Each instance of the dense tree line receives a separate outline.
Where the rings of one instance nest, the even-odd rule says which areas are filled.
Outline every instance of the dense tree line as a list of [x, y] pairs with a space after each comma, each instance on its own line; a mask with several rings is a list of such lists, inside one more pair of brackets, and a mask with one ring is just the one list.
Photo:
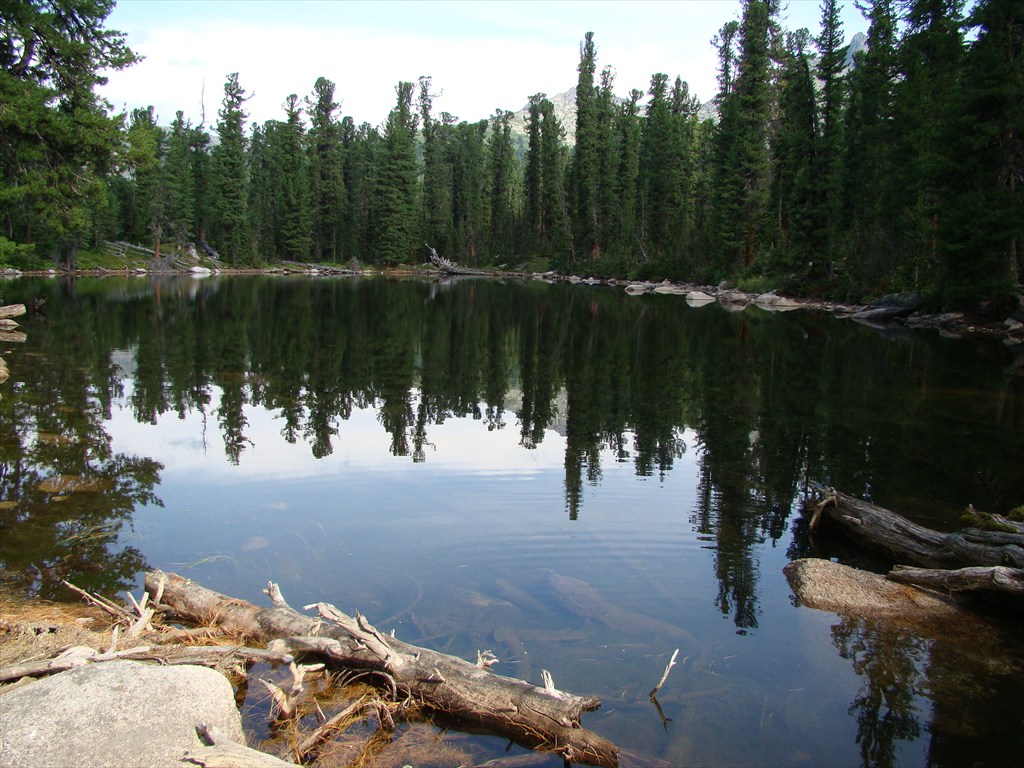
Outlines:
[[917, 290], [948, 306], [1010, 298], [1024, 274], [1024, 211], [1020, 189], [1024, 174], [1024, 10], [1015, 0], [980, 0], [965, 11], [965, 0], [864, 0], [868, 45], [849, 68], [839, 0], [822, 0], [820, 30], [787, 31], [779, 24], [779, 0], [741, 0], [741, 18], [725, 23], [713, 41], [720, 57], [714, 119], [705, 116], [685, 81], [655, 72], [647, 88], [617, 99], [612, 67], [598, 69], [597, 44], [589, 31], [581, 43], [574, 146], [568, 146], [550, 100], [539, 92], [528, 99], [525, 147], [517, 144], [507, 110], [473, 124], [435, 110], [430, 78], [397, 84], [395, 107], [379, 128], [341, 116], [334, 83], [320, 77], [309, 96], [288, 95], [281, 119], [249, 126], [240, 76], [229, 75], [215, 125], [194, 125], [179, 111], [168, 130], [151, 110], [136, 110], [119, 124], [92, 92], [103, 69], [129, 66], [135, 59], [122, 34], [102, 29], [113, 0], [38, 0], [3, 10], [4, 45], [0, 46], [0, 170], [4, 175], [0, 258], [11, 264], [32, 254], [73, 264], [78, 247], [121, 238], [164, 249], [206, 242], [231, 266], [261, 265], [281, 260], [413, 264], [424, 260], [426, 241], [453, 260], [477, 267], [545, 257], [555, 268], [578, 273], [769, 284], [790, 291], [855, 298], [898, 290]]

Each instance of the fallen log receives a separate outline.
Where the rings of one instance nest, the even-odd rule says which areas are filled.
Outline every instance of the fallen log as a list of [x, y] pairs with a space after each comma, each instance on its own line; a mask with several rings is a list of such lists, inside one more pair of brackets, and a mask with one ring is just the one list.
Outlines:
[[26, 305], [18, 303], [20, 304], [16, 304], [0, 305], [0, 319], [12, 319], [26, 314]]
[[424, 244], [430, 252], [430, 261], [439, 269], [446, 274], [454, 276], [480, 276], [491, 275], [492, 273], [488, 271], [462, 267], [437, 254], [437, 250], [428, 244]]
[[428, 649], [412, 646], [390, 636], [383, 636], [360, 616], [350, 617], [327, 604], [318, 604], [319, 618], [302, 615], [287, 605], [274, 585], [268, 592], [275, 606], [266, 608], [220, 594], [177, 575], [154, 571], [146, 574], [146, 589], [155, 595], [163, 581], [162, 604], [182, 618], [221, 625], [225, 630], [264, 642], [288, 638], [288, 647], [300, 651], [305, 642], [336, 665], [372, 671], [399, 698], [413, 698], [427, 708], [468, 728], [491, 732], [536, 750], [559, 753], [565, 760], [612, 768], [618, 765], [618, 749], [610, 742], [581, 726], [582, 714], [600, 707], [597, 697], [582, 697], [555, 689], [548, 674], [544, 688], [493, 673], [483, 655], [478, 665]]
[[968, 595], [980, 597], [995, 601], [1015, 604], [1019, 608], [1024, 606], [1024, 570], [1000, 566], [990, 567], [970, 567], [953, 570], [917, 568], [897, 565], [886, 577], [892, 581], [944, 592], [953, 595]]
[[821, 501], [812, 506], [811, 530], [815, 531], [822, 527], [839, 532], [859, 545], [888, 557], [894, 562], [929, 568], [947, 569], [975, 566], [1024, 568], [1024, 533], [968, 528], [948, 534], [924, 527], [882, 507], [828, 488]]

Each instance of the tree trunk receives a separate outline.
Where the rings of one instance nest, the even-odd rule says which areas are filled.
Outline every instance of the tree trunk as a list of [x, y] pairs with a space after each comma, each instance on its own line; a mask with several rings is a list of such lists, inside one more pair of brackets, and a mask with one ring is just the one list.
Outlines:
[[812, 531], [823, 525], [827, 529], [840, 532], [859, 545], [888, 557], [897, 563], [914, 565], [926, 568], [961, 568], [969, 566], [1024, 568], [1024, 534], [971, 528], [951, 533], [939, 532], [922, 526], [879, 506], [830, 489], [824, 499], [816, 507], [811, 522]]
[[286, 604], [273, 585], [269, 591], [276, 607], [264, 608], [214, 592], [177, 575], [154, 571], [146, 575], [146, 589], [157, 596], [162, 589], [162, 602], [183, 618], [218, 624], [231, 633], [239, 633], [266, 643], [280, 639], [297, 652], [305, 650], [327, 655], [333, 664], [376, 671], [398, 696], [413, 696], [430, 709], [470, 729], [480, 729], [508, 738], [529, 748], [561, 754], [566, 760], [613, 768], [618, 765], [618, 749], [611, 743], [580, 725], [581, 714], [600, 707], [597, 697], [582, 697], [556, 690], [547, 675], [545, 688], [489, 672], [486, 658], [475, 665], [458, 658], [408, 644], [389, 636], [383, 636], [356, 613], [355, 619], [324, 603], [318, 605], [321, 615], [332, 623], [300, 614]]
[[999, 566], [991, 567], [970, 567], [952, 570], [916, 568], [901, 566], [897, 566], [886, 577], [893, 581], [945, 592], [955, 595], [966, 594], [1014, 605], [1018, 608], [1024, 607], [1024, 570]]

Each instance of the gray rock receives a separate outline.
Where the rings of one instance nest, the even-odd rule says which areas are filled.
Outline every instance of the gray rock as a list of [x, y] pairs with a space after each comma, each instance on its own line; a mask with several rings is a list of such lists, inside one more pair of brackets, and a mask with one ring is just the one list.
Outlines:
[[707, 304], [715, 302], [716, 298], [703, 291], [696, 290], [688, 293], [687, 292], [686, 299], [687, 304], [692, 307], [703, 306]]
[[866, 305], [870, 308], [894, 308], [902, 310], [909, 314], [920, 308], [922, 303], [920, 294], [913, 292], [908, 293], [894, 294], [888, 294]]
[[792, 590], [802, 605], [841, 614], [864, 616], [918, 618], [922, 617], [951, 619], [959, 615], [959, 610], [951, 600], [945, 597], [891, 581], [880, 575], [859, 570], [827, 560], [809, 558], [792, 561], [783, 569]]
[[114, 661], [87, 665], [25, 685], [0, 696], [0, 765], [4, 768], [55, 768], [87, 766], [94, 768], [180, 768], [185, 750], [198, 751], [204, 746], [194, 731], [200, 722], [214, 724], [232, 740], [246, 742], [231, 686], [225, 677], [216, 671], [196, 666], [159, 667], [131, 661]]

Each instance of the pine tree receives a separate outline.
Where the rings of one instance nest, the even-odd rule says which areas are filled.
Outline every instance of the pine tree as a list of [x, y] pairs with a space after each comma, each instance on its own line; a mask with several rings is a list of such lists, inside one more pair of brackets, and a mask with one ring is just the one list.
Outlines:
[[374, 225], [377, 230], [375, 256], [377, 260], [390, 264], [410, 264], [420, 244], [417, 237], [419, 233], [417, 169], [415, 149], [415, 138], [417, 127], [417, 117], [412, 108], [413, 83], [401, 81], [396, 88], [397, 104], [389, 114], [384, 130], [382, 151], [375, 191], [376, 212]]
[[224, 94], [216, 128], [219, 141], [212, 154], [213, 172], [213, 196], [212, 207], [216, 245], [221, 255], [233, 264], [254, 264], [253, 247], [248, 209], [248, 177], [246, 165], [246, 139], [244, 133], [245, 122], [248, 116], [242, 108], [248, 97], [239, 82], [238, 73], [230, 73], [224, 87]]
[[444, 112], [440, 121], [432, 113], [434, 95], [430, 90], [432, 80], [428, 77], [420, 77], [418, 103], [423, 139], [423, 189], [422, 228], [424, 241], [446, 253], [451, 253], [455, 247], [452, 214], [452, 170], [450, 160], [450, 147], [453, 117]]
[[151, 243], [158, 257], [160, 253], [160, 247], [168, 209], [168, 191], [165, 180], [163, 131], [157, 125], [152, 106], [133, 110], [127, 134], [128, 142], [127, 164], [132, 177], [132, 219], [129, 223], [129, 236], [139, 242]]
[[633, 253], [637, 245], [643, 248], [639, 235], [638, 198], [640, 179], [642, 130], [639, 112], [639, 101], [644, 95], [642, 91], [633, 88], [628, 98], [621, 106], [617, 121], [618, 147], [618, 172], [616, 178], [615, 195], [619, 204], [618, 224], [619, 228], [618, 235], [619, 247], [623, 253]]
[[769, 54], [771, 21], [769, 3], [762, 0], [747, 0], [739, 29], [739, 54], [733, 74], [728, 36], [723, 38], [720, 54], [723, 71], [719, 82], [730, 89], [720, 95], [720, 116], [715, 162], [715, 213], [719, 238], [717, 267], [720, 274], [734, 273], [752, 265], [767, 244], [764, 238], [770, 180], [770, 164], [767, 150], [772, 101], [771, 63]]
[[195, 231], [196, 214], [195, 209], [195, 185], [191, 160], [191, 127], [185, 119], [182, 111], [177, 111], [167, 142], [165, 178], [167, 187], [167, 218], [170, 234], [174, 237], [179, 248], [183, 248]]
[[540, 104], [547, 96], [541, 92], [529, 97], [527, 123], [527, 145], [524, 178], [524, 237], [527, 250], [533, 252], [538, 246], [540, 241], [542, 206], [541, 201], [542, 179], [541, 132], [541, 119]]
[[580, 49], [579, 75], [576, 88], [576, 142], [571, 171], [572, 226], [579, 254], [594, 260], [600, 251], [600, 232], [598, 186], [600, 175], [600, 115], [598, 101], [598, 91], [595, 86], [596, 62], [596, 48], [593, 41], [593, 32], [587, 32]]
[[280, 172], [277, 178], [280, 191], [281, 231], [283, 253], [288, 260], [306, 261], [309, 257], [312, 243], [313, 214], [310, 204], [310, 183], [305, 144], [305, 139], [298, 96], [291, 93], [284, 104], [286, 120], [281, 127]]
[[489, 207], [486, 193], [487, 185], [485, 136], [488, 130], [489, 120], [471, 124], [464, 121], [454, 127], [453, 138], [450, 148], [450, 163], [452, 170], [452, 215], [455, 232], [455, 251], [472, 266], [481, 262], [488, 240]]
[[490, 256], [492, 260], [496, 258], [506, 259], [513, 253], [515, 246], [513, 239], [516, 228], [517, 185], [514, 150], [511, 138], [511, 112], [499, 109], [491, 119], [490, 139], [488, 143], [488, 153], [491, 203], [490, 210], [491, 243]]
[[340, 124], [336, 115], [340, 106], [335, 100], [335, 83], [321, 76], [315, 81], [313, 95], [307, 99], [307, 110], [310, 117], [309, 148], [312, 242], [313, 257], [318, 260], [336, 261], [340, 259], [342, 248], [342, 227], [346, 197], [343, 170], [343, 149]]
[[818, 123], [814, 88], [807, 49], [809, 31], [802, 29], [788, 36], [786, 58], [783, 69], [780, 102], [780, 126], [773, 145], [773, 209], [777, 239], [772, 270], [784, 273], [803, 272], [802, 266], [815, 257], [823, 226], [816, 182]]
[[945, 216], [952, 211], [948, 185], [950, 173], [961, 161], [951, 140], [956, 132], [951, 125], [961, 107], [959, 103], [963, 61], [962, 0], [911, 0], [906, 15], [907, 32], [900, 44], [898, 56], [902, 76], [896, 87], [895, 133], [897, 138], [894, 177], [899, 195], [896, 199], [902, 215], [903, 246], [908, 257], [902, 267], [898, 287], [927, 292], [936, 288], [935, 279], [940, 273], [942, 257], [940, 238]]
[[821, 84], [820, 111], [820, 137], [816, 147], [817, 205], [822, 212], [821, 231], [828, 268], [830, 274], [835, 257], [842, 197], [842, 157], [841, 118], [844, 106], [845, 81], [842, 73], [846, 63], [839, 0], [822, 0], [821, 34], [816, 40], [819, 57], [816, 75]]
[[896, 205], [891, 171], [895, 160], [894, 92], [898, 74], [896, 60], [896, 20], [892, 0], [869, 0], [869, 6], [864, 9], [869, 21], [867, 52], [859, 54], [849, 81], [849, 98], [844, 127], [843, 229], [856, 235], [847, 239], [847, 282], [853, 285], [872, 285], [882, 277], [896, 273], [896, 255], [900, 249], [896, 243]]
[[0, 48], [0, 172], [4, 192], [0, 201], [5, 236], [27, 245], [37, 243], [73, 269], [79, 247], [90, 234], [96, 211], [105, 205], [107, 197], [103, 177], [113, 170], [114, 154], [119, 142], [120, 117], [109, 118], [92, 88], [105, 82], [102, 71], [123, 69], [138, 60], [126, 44], [124, 33], [103, 28], [114, 5], [113, 0], [51, 0], [45, 3], [5, 2], [0, 18], [3, 34]]
[[973, 308], [984, 302], [1001, 302], [1003, 312], [1013, 308], [1013, 291], [1019, 289], [1022, 274], [1021, 245], [1024, 235], [1024, 203], [1021, 188], [1024, 177], [1024, 47], [1021, 43], [1024, 26], [1024, 13], [1019, 4], [1000, 0], [986, 0], [973, 7], [968, 22], [978, 33], [967, 49], [961, 91], [950, 112], [946, 142], [948, 155], [961, 161], [949, 165], [945, 183], [948, 201], [938, 227], [942, 265], [939, 290], [948, 305]]

